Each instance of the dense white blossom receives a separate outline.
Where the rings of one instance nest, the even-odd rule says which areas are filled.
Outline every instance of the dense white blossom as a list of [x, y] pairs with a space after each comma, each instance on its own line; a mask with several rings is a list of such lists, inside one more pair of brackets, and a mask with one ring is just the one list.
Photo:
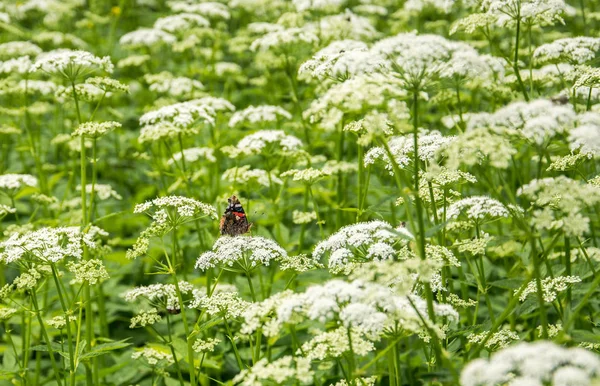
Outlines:
[[31, 175], [27, 174], [4, 174], [0, 176], [0, 189], [10, 190], [14, 190], [22, 188], [26, 186], [36, 187], [38, 184], [37, 178]]
[[137, 48], [146, 47], [151, 47], [160, 44], [172, 44], [176, 42], [176, 37], [169, 33], [158, 29], [150, 28], [140, 28], [122, 36], [119, 41], [120, 44], [125, 47]]
[[[312, 252], [315, 259], [322, 259], [325, 255], [329, 254], [328, 268], [334, 272], [351, 271], [355, 260], [360, 261], [364, 259], [368, 260], [384, 260], [393, 258], [394, 254], [393, 246], [397, 244], [401, 244], [413, 238], [412, 234], [404, 228], [393, 228], [389, 223], [382, 221], [372, 221], [345, 226], [341, 228], [335, 233], [317, 244]], [[381, 252], [385, 249], [385, 253]]]
[[[539, 341], [532, 343], [520, 343], [506, 348], [494, 354], [488, 359], [476, 359], [472, 361], [463, 369], [460, 379], [461, 386], [491, 386], [508, 384], [513, 385], [541, 385], [545, 384], [560, 385], [588, 385], [590, 380], [600, 374], [600, 360], [597, 355], [580, 348], [564, 348], [554, 343], [547, 341]], [[556, 382], [566, 376], [574, 376], [571, 381], [579, 380], [583, 382], [569, 383]]]
[[251, 169], [249, 165], [243, 165], [245, 166], [231, 168], [224, 171], [221, 178], [226, 181], [228, 181], [235, 185], [240, 184], [257, 184], [266, 187], [270, 187], [274, 184], [282, 185], [283, 181], [272, 171], [268, 171], [261, 169]]
[[315, 44], [319, 39], [315, 34], [304, 29], [298, 28], [289, 28], [287, 29], [275, 30], [268, 33], [252, 42], [250, 49], [253, 51], [265, 51], [273, 49], [280, 50], [289, 50], [303, 43], [306, 44]]
[[106, 56], [101, 58], [87, 51], [63, 49], [59, 49], [38, 55], [30, 70], [31, 72], [40, 71], [51, 73], [60, 74], [70, 79], [74, 79], [78, 77], [83, 76], [94, 71], [101, 70], [111, 73], [114, 67], [111, 61], [110, 57]]
[[260, 236], [234, 237], [223, 236], [216, 240], [211, 251], [206, 252], [199, 256], [195, 264], [195, 268], [202, 270], [217, 266], [228, 267], [234, 267], [234, 263], [245, 270], [250, 270], [260, 265], [270, 265], [271, 261], [277, 261], [283, 258], [287, 257], [287, 252], [275, 242]]
[[[423, 132], [418, 137], [418, 154], [420, 161], [427, 162], [434, 160], [438, 152], [450, 143], [455, 140], [455, 137], [449, 136], [443, 136], [437, 131], [433, 131], [429, 133]], [[414, 140], [413, 135], [406, 135], [408, 136], [394, 137], [388, 140], [388, 146], [398, 167], [402, 169], [412, 164], [414, 157]], [[367, 152], [364, 159], [365, 166], [373, 164], [378, 160], [382, 160], [387, 170], [393, 175], [393, 166], [390, 160], [389, 156], [384, 147], [374, 147]]]
[[160, 18], [154, 23], [154, 28], [160, 30], [172, 33], [184, 32], [196, 27], [209, 27], [210, 23], [206, 18], [194, 13], [180, 13]]
[[353, 40], [342, 40], [332, 42], [326, 47], [317, 52], [312, 58], [301, 65], [299, 69], [299, 75], [308, 75], [318, 79], [329, 78], [340, 79], [344, 79], [357, 74], [366, 74], [384, 71], [389, 69], [389, 62], [381, 55], [370, 52], [366, 44], [362, 42]]
[[212, 163], [217, 161], [214, 155], [214, 149], [206, 147], [196, 147], [192, 148], [184, 149], [183, 151], [175, 153], [172, 157], [168, 162], [169, 166], [182, 160], [186, 163], [191, 163], [195, 162], [199, 160], [211, 162]]
[[231, 117], [228, 124], [231, 128], [239, 127], [244, 125], [249, 126], [271, 122], [276, 122], [285, 119], [291, 119], [292, 115], [287, 111], [279, 106], [265, 105], [261, 105], [257, 106], [250, 106], [242, 110], [235, 112]]
[[231, 15], [228, 6], [221, 3], [208, 1], [206, 2], [198, 3], [192, 0], [179, 0], [175, 1], [169, 1], [168, 4], [169, 8], [176, 12], [184, 12], [195, 13], [210, 18], [230, 19]]
[[[152, 303], [165, 308], [168, 310], [178, 310], [182, 308], [177, 294], [177, 290], [175, 284], [152, 284], [150, 285], [137, 287], [123, 293], [122, 296], [127, 302], [133, 302], [140, 298], [144, 298]], [[193, 285], [185, 281], [178, 281], [179, 292], [183, 295], [191, 294], [194, 289]]]
[[17, 57], [26, 56], [35, 57], [41, 53], [42, 53], [42, 49], [38, 46], [28, 41], [12, 41], [0, 44], [0, 59], [7, 59]]
[[246, 156], [258, 154], [268, 154], [273, 151], [292, 152], [300, 150], [303, 145], [301, 140], [294, 136], [287, 134], [282, 130], [261, 130], [246, 136], [239, 141], [236, 146], [230, 146], [224, 147], [220, 150], [232, 158], [236, 158], [240, 156]]
[[471, 221], [478, 223], [484, 221], [504, 217], [509, 217], [510, 214], [506, 206], [497, 200], [486, 196], [471, 196], [452, 203], [446, 210], [446, 215], [448, 220], [454, 220], [459, 218], [462, 216]]
[[592, 112], [588, 112], [578, 117], [578, 125], [569, 132], [569, 145], [572, 150], [579, 150], [580, 153], [596, 157], [600, 156], [600, 113]]
[[99, 237], [109, 236], [107, 232], [95, 226], [91, 226], [85, 233], [81, 231], [80, 227], [74, 226], [70, 227], [44, 228], [22, 234], [14, 233], [6, 240], [0, 243], [0, 262], [9, 263], [23, 259], [28, 257], [46, 262], [55, 263], [70, 257], [77, 259], [82, 258], [84, 246], [91, 252], [102, 251], [102, 245]]
[[550, 43], [544, 44], [536, 48], [533, 55], [536, 62], [543, 64], [552, 63], [565, 62], [573, 64], [583, 64], [593, 59], [600, 48], [600, 38], [584, 37], [579, 37], [558, 39]]
[[261, 385], [270, 383], [277, 384], [283, 384], [287, 381], [292, 381], [298, 385], [305, 385], [312, 384], [314, 374], [311, 368], [311, 363], [310, 359], [301, 357], [294, 357], [287, 355], [269, 363], [266, 358], [261, 359], [248, 369], [244, 369], [234, 377], [232, 381], [234, 385], [249, 386]]

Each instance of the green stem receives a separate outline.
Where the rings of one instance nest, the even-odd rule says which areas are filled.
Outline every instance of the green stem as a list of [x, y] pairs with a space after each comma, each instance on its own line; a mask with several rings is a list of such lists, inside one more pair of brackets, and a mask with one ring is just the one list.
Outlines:
[[38, 304], [37, 299], [37, 295], [34, 287], [31, 291], [31, 296], [32, 302], [38, 321], [40, 325], [40, 329], [43, 337], [46, 342], [50, 359], [51, 365], [53, 369], [57, 384], [60, 386], [62, 386], [62, 382], [57, 363], [56, 362], [52, 345], [42, 319], [40, 310]]
[[[186, 340], [188, 352], [187, 354], [188, 363], [190, 367], [190, 385], [195, 386], [196, 385], [195, 374], [193, 342], [192, 337], [190, 334], [190, 330], [186, 313], [186, 309], [180, 288], [175, 269], [168, 255], [166, 255], [167, 262], [169, 266], [169, 270], [173, 278], [177, 296], [179, 302]], [[176, 234], [176, 226], [172, 231], [173, 255], [177, 249]]]
[[513, 63], [513, 67], [517, 79], [521, 88], [525, 100], [529, 102], [529, 97], [526, 90], [525, 86], [520, 75], [518, 64], [518, 57], [519, 47], [520, 33], [521, 25], [520, 8], [516, 20], [517, 24], [516, 26], [515, 49], [515, 53]]
[[56, 268], [55, 264], [51, 264], [52, 273], [59, 297], [59, 299], [64, 315], [67, 334], [69, 355], [70, 375], [70, 384], [73, 386], [75, 385], [75, 371], [76, 373], [74, 353], [72, 343], [72, 337], [70, 317], [68, 308], [61, 289], [61, 285], [59, 281], [58, 272]]

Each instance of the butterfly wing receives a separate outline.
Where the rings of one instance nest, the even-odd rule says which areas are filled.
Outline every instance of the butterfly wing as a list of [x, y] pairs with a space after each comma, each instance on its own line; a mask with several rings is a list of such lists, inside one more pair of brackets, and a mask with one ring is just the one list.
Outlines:
[[228, 206], [220, 221], [220, 227], [221, 235], [235, 236], [246, 233], [250, 230], [251, 226], [249, 222], [242, 206], [237, 197], [233, 196], [228, 199]]

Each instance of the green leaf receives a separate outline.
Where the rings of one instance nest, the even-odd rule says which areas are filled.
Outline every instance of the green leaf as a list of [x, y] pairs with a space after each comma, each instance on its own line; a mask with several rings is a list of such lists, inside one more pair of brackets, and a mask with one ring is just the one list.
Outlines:
[[130, 346], [132, 344], [126, 342], [129, 338], [123, 340], [100, 344], [94, 347], [88, 352], [85, 353], [80, 356], [80, 359], [83, 360], [107, 354], [112, 351], [119, 350], [126, 347]]

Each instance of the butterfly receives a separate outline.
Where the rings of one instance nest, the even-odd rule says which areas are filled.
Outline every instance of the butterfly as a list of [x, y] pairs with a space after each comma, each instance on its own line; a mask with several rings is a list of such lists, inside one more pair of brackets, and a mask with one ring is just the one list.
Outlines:
[[228, 200], [228, 205], [220, 221], [220, 231], [221, 235], [236, 236], [249, 232], [249, 231], [253, 223], [249, 223], [243, 208], [239, 200], [236, 196], [231, 196]]

